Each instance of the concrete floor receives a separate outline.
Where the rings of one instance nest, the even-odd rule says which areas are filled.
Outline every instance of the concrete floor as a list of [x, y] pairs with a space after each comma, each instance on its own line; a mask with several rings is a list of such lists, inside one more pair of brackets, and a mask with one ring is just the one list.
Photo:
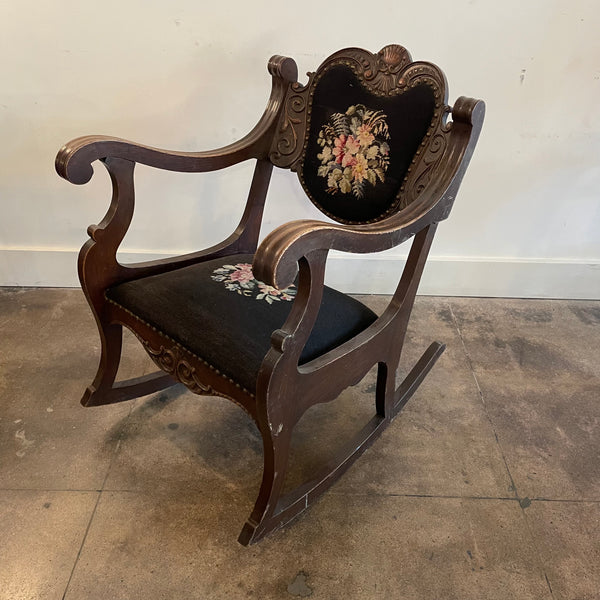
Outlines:
[[[193, 396], [181, 387], [121, 405], [84, 410], [78, 400], [95, 373], [99, 346], [95, 326], [80, 291], [59, 289], [5, 289], [0, 291], [0, 599], [165, 599], [256, 598], [502, 600], [512, 599], [600, 599], [600, 302], [418, 298], [408, 337], [406, 367], [436, 338], [449, 347], [416, 395], [382, 437], [310, 511], [256, 546], [244, 548], [235, 541], [253, 503], [260, 479], [261, 447], [259, 436], [243, 412], [225, 400]], [[312, 409], [299, 425], [291, 478], [297, 480], [309, 473], [331, 447], [372, 413], [373, 381], [372, 373], [333, 403]], [[126, 339], [123, 378], [154, 370], [131, 335]], [[385, 297], [365, 298], [376, 311], [384, 307]]]

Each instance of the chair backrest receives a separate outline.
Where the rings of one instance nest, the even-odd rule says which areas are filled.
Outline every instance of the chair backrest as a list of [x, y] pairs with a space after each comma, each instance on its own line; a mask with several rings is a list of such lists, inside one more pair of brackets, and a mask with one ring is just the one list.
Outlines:
[[361, 224], [382, 220], [411, 203], [425, 186], [435, 164], [442, 155], [446, 137], [445, 118], [448, 110], [445, 76], [435, 65], [424, 62], [413, 62], [407, 50], [398, 45], [388, 45], [376, 54], [357, 48], [344, 49], [327, 58], [315, 73], [309, 73], [308, 84], [290, 83], [270, 156], [275, 165], [297, 171], [302, 185], [312, 202], [326, 215], [342, 223]]

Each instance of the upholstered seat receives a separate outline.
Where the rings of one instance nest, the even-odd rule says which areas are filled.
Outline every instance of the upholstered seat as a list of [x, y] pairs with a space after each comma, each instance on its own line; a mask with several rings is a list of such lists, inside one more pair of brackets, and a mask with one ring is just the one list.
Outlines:
[[[283, 325], [290, 312], [296, 292], [296, 285], [281, 291], [254, 280], [250, 268], [254, 255], [242, 254], [213, 260], [172, 271], [124, 283], [107, 290], [107, 297], [159, 331], [253, 394], [256, 390], [256, 381], [261, 364], [270, 347], [271, 334]], [[317, 320], [300, 358], [300, 364], [310, 361], [353, 337], [376, 320], [376, 315], [360, 302], [334, 289], [324, 286], [323, 298]]]

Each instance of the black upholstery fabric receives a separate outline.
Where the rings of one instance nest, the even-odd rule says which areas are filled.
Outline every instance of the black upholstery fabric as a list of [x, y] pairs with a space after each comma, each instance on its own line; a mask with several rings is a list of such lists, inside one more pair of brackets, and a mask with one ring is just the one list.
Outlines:
[[[311, 116], [308, 142], [301, 170], [301, 180], [306, 192], [314, 203], [333, 219], [350, 223], [362, 223], [386, 217], [389, 210], [395, 208], [398, 192], [412, 160], [432, 121], [435, 105], [434, 91], [427, 85], [422, 84], [392, 96], [375, 95], [362, 84], [351, 68], [343, 65], [336, 65], [327, 70], [316, 85], [311, 107]], [[363, 198], [358, 198], [350, 192], [346, 193], [328, 190], [327, 178], [319, 175], [318, 170], [322, 163], [318, 156], [323, 151], [318, 142], [318, 136], [324, 125], [331, 122], [333, 113], [345, 113], [349, 106], [363, 105], [367, 109], [384, 112], [390, 138], [385, 140], [389, 147], [389, 161], [384, 180], [365, 184]]]
[[[108, 290], [107, 297], [114, 301], [174, 340], [253, 393], [260, 365], [270, 347], [270, 337], [273, 331], [282, 326], [291, 309], [293, 301], [280, 300], [269, 303], [263, 298], [242, 295], [226, 288], [225, 282], [213, 280], [215, 270], [227, 265], [252, 263], [253, 255], [234, 255], [183, 268], [166, 273], [124, 283]], [[332, 349], [360, 332], [376, 320], [377, 316], [360, 302], [326, 286], [317, 321], [301, 357], [300, 363], [307, 362]]]

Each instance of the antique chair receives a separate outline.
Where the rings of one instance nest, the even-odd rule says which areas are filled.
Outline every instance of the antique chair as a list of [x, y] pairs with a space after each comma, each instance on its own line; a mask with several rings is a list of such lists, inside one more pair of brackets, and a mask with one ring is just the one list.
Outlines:
[[[251, 544], [297, 516], [333, 484], [387, 426], [412, 395], [445, 348], [434, 341], [397, 388], [396, 373], [417, 288], [438, 222], [447, 218], [481, 130], [485, 103], [461, 96], [452, 107], [448, 106], [445, 76], [434, 64], [413, 61], [403, 46], [389, 45], [376, 54], [355, 48], [343, 49], [326, 59], [304, 86], [297, 82], [297, 66], [292, 59], [276, 55], [267, 63], [273, 85], [267, 108], [255, 128], [243, 139], [219, 150], [194, 153], [165, 151], [106, 136], [86, 136], [71, 141], [57, 153], [56, 172], [74, 184], [89, 182], [94, 161], [101, 160], [112, 179], [113, 195], [107, 214], [99, 224], [88, 227], [89, 238], [79, 254], [79, 280], [99, 326], [101, 355], [98, 373], [81, 400], [84, 406], [104, 405], [143, 396], [179, 382], [197, 394], [222, 396], [241, 406], [255, 422], [264, 442], [264, 473], [255, 507], [239, 537], [241, 544]], [[132, 218], [134, 207], [134, 166], [138, 163], [172, 171], [207, 172], [250, 159], [257, 160], [244, 214], [237, 228], [226, 240], [208, 249], [178, 257], [137, 264], [120, 264], [115, 256]], [[323, 472], [284, 496], [282, 492], [293, 430], [309, 407], [335, 399], [344, 389], [355, 384], [376, 364], [375, 416], [327, 464]], [[325, 265], [329, 249], [355, 253], [379, 252], [415, 237], [396, 291], [380, 317], [356, 300], [324, 285]], [[263, 208], [273, 166], [295, 170], [309, 199], [337, 224], [315, 220], [297, 220], [278, 227], [258, 245]], [[132, 330], [161, 371], [151, 375], [114, 383], [120, 358], [123, 326]]]

